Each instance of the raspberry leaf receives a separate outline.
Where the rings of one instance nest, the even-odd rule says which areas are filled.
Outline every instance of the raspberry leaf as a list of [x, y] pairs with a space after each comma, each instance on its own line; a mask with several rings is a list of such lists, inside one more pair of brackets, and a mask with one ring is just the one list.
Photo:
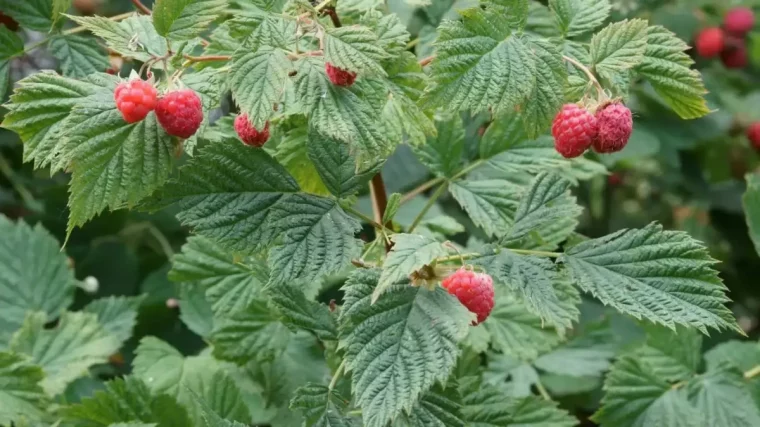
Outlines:
[[622, 230], [604, 237], [583, 242], [569, 249], [559, 260], [566, 265], [575, 284], [598, 298], [605, 304], [638, 318], [644, 318], [673, 329], [679, 324], [696, 328], [706, 334], [707, 328], [740, 330], [731, 313], [724, 305], [729, 300], [725, 295], [725, 287], [712, 266], [715, 262], [702, 244], [681, 231], [664, 231], [661, 225], [653, 223], [641, 229]]
[[6, 94], [10, 77], [10, 62], [12, 58], [23, 53], [24, 49], [23, 40], [5, 26], [3, 25], [0, 29], [0, 99], [4, 99]]
[[157, 0], [153, 6], [152, 19], [157, 33], [171, 40], [188, 40], [194, 38], [207, 29], [210, 24], [225, 10], [227, 1], [223, 0]]
[[357, 72], [378, 74], [382, 76], [387, 75], [379, 62], [387, 58], [387, 54], [379, 45], [377, 36], [370, 28], [356, 25], [325, 29], [324, 50], [325, 60], [335, 66], [342, 69]]
[[0, 9], [5, 14], [10, 16], [19, 23], [21, 27], [28, 29], [46, 33], [50, 30], [53, 24], [53, 1], [49, 0], [31, 0], [20, 2], [13, 0], [0, 0]]
[[[747, 371], [760, 364], [760, 346], [757, 342], [749, 341], [730, 340], [717, 345], [704, 353], [704, 358], [707, 371], [714, 370], [722, 366], [733, 366], [743, 371]], [[751, 383], [757, 391], [760, 384], [755, 378]], [[760, 396], [755, 391], [754, 396]]]
[[565, 411], [558, 408], [554, 402], [543, 400], [539, 397], [533, 396], [518, 398], [505, 396], [501, 391], [493, 386], [484, 384], [469, 393], [463, 393], [464, 399], [463, 415], [468, 424], [477, 427], [507, 427], [511, 426], [540, 427], [571, 427], [577, 425], [577, 420]]
[[69, 406], [62, 411], [64, 419], [83, 427], [107, 427], [114, 423], [139, 421], [150, 424], [155, 423], [160, 426], [173, 427], [185, 427], [192, 424], [186, 411], [174, 398], [164, 394], [153, 396], [144, 382], [134, 376], [128, 376], [107, 382], [104, 390], [98, 391], [91, 397], [85, 398], [79, 403]]
[[373, 165], [366, 171], [357, 172], [356, 158], [350, 152], [350, 147], [346, 144], [315, 132], [309, 132], [307, 146], [308, 157], [314, 164], [318, 173], [328, 190], [339, 199], [351, 196], [366, 188], [366, 184], [379, 170], [382, 164]]
[[70, 34], [61, 37], [57, 37], [51, 40], [50, 45], [50, 52], [59, 61], [62, 72], [66, 77], [84, 78], [94, 73], [102, 72], [110, 66], [105, 50], [100, 46], [94, 38], [85, 37], [74, 34]]
[[644, 329], [647, 335], [645, 344], [633, 352], [640, 361], [649, 365], [660, 377], [672, 382], [687, 380], [696, 374], [701, 362], [700, 352], [702, 347], [702, 337], [697, 331], [678, 326], [675, 333], [658, 325], [644, 324]]
[[119, 348], [121, 343], [117, 337], [108, 333], [98, 322], [96, 315], [88, 313], [63, 313], [55, 329], [44, 329], [48, 318], [43, 312], [29, 312], [21, 327], [14, 335], [9, 347], [13, 352], [27, 355], [32, 361], [41, 366], [45, 373], [45, 379], [40, 383], [49, 395], [55, 395], [64, 391], [68, 384], [86, 373], [88, 368], [93, 365], [106, 362]]
[[275, 106], [280, 102], [288, 84], [288, 74], [293, 68], [290, 61], [281, 49], [269, 47], [262, 47], [254, 51], [242, 49], [236, 52], [233, 57], [230, 81], [233, 97], [240, 107], [242, 113], [247, 114], [250, 121], [256, 129], [262, 130], [267, 122], [275, 113]]
[[344, 306], [339, 319], [341, 336], [340, 345], [346, 352], [347, 370], [352, 373], [352, 387], [355, 397], [363, 412], [364, 425], [370, 427], [382, 427], [405, 410], [408, 412], [426, 391], [430, 390], [436, 381], [445, 381], [454, 367], [458, 353], [457, 344], [466, 334], [472, 316], [455, 298], [439, 287], [432, 291], [423, 288], [410, 286], [407, 282], [394, 283], [374, 305], [370, 301], [370, 297], [380, 278], [380, 270], [356, 270], [342, 288], [346, 293]]
[[49, 399], [40, 384], [45, 376], [41, 368], [29, 362], [28, 358], [19, 354], [4, 352], [0, 352], [0, 382], [4, 385], [0, 391], [0, 423], [8, 425], [22, 420], [33, 421], [42, 421], [45, 417], [45, 411], [49, 403]]
[[325, 386], [317, 384], [310, 383], [297, 389], [294, 396], [289, 405], [290, 409], [303, 411], [305, 420], [303, 425], [306, 427], [320, 426], [341, 427], [357, 427], [361, 425], [361, 421], [345, 414], [349, 400], [345, 399], [340, 393]]
[[691, 402], [703, 416], [702, 420], [707, 425], [719, 425], [729, 427], [736, 427], [760, 424], [760, 412], [754, 400], [748, 384], [741, 371], [733, 367], [723, 366], [696, 377], [690, 381], [687, 388]]
[[647, 21], [639, 19], [619, 21], [609, 25], [592, 37], [591, 41], [590, 50], [593, 67], [603, 78], [613, 79], [617, 73], [628, 70], [638, 65], [643, 61], [647, 46]]
[[46, 320], [51, 321], [57, 318], [73, 301], [75, 282], [73, 271], [69, 266], [66, 254], [62, 252], [56, 239], [39, 225], [32, 227], [23, 221], [13, 222], [0, 214], [0, 233], [3, 237], [0, 241], [0, 294], [4, 296], [0, 300], [0, 347], [4, 347], [10, 339], [12, 333], [21, 327], [28, 312], [43, 312]]
[[190, 330], [202, 337], [207, 339], [210, 335], [214, 327], [214, 314], [210, 303], [206, 298], [205, 293], [205, 289], [194, 283], [181, 283], [179, 286], [179, 297], [180, 319]]
[[531, 37], [526, 40], [535, 57], [536, 65], [536, 83], [531, 93], [528, 97], [531, 101], [526, 104], [522, 116], [528, 138], [535, 138], [545, 131], [564, 102], [564, 87], [567, 80], [567, 71], [560, 54], [555, 45], [548, 41], [537, 37]]
[[610, 13], [611, 6], [609, 0], [550, 0], [549, 4], [554, 13], [555, 21], [563, 36], [568, 37], [573, 37], [582, 35], [594, 30], [606, 21]]
[[450, 382], [444, 387], [437, 383], [433, 388], [423, 395], [421, 399], [408, 414], [403, 412], [396, 424], [402, 427], [454, 426], [467, 425], [463, 420], [461, 412], [462, 405], [461, 398], [456, 382]]
[[647, 45], [642, 62], [634, 69], [638, 74], [646, 78], [652, 85], [655, 90], [672, 109], [683, 119], [692, 119], [702, 117], [710, 112], [704, 97], [707, 92], [702, 81], [701, 75], [697, 70], [689, 69], [694, 62], [685, 51], [690, 47], [673, 33], [661, 26], [653, 26], [648, 28], [647, 35]]
[[506, 180], [499, 179], [476, 180], [468, 178], [454, 181], [449, 184], [449, 191], [467, 213], [472, 221], [484, 230], [488, 236], [501, 236], [508, 230], [512, 223], [514, 214], [517, 209], [523, 188]]
[[747, 188], [742, 198], [742, 203], [746, 217], [746, 221], [749, 231], [749, 235], [754, 244], [756, 252], [760, 255], [760, 174], [747, 174], [745, 177], [747, 184]]
[[456, 114], [444, 114], [436, 116], [435, 120], [436, 136], [427, 138], [427, 143], [414, 149], [414, 151], [418, 158], [431, 172], [440, 177], [452, 178], [459, 169], [463, 159], [463, 154], [465, 143], [465, 130], [461, 118]]
[[101, 298], [93, 301], [84, 307], [82, 311], [88, 313], [92, 313], [96, 315], [99, 323], [107, 333], [117, 338], [121, 345], [132, 337], [133, 329], [136, 323], [139, 308], [146, 296], [135, 297], [113, 296]]
[[123, 56], [145, 62], [154, 56], [158, 57], [163, 56], [167, 53], [167, 40], [158, 34], [149, 16], [141, 15], [128, 18], [120, 22], [116, 22], [103, 17], [96, 16], [88, 17], [66, 15], [80, 25], [86, 28], [94, 34], [104, 39], [108, 47]]
[[377, 286], [372, 293], [372, 303], [376, 302], [381, 295], [395, 283], [405, 280], [414, 272], [430, 264], [437, 258], [448, 255], [443, 244], [425, 236], [410, 234], [394, 234], [391, 239], [394, 243], [393, 248], [389, 253], [383, 264], [382, 272]]
[[217, 359], [231, 361], [241, 365], [251, 360], [263, 361], [278, 357], [285, 349], [292, 334], [287, 329], [282, 323], [278, 321], [277, 316], [264, 300], [256, 300], [245, 309], [217, 322], [211, 336], [214, 347], [213, 354]]
[[302, 329], [313, 333], [322, 341], [336, 341], [338, 334], [335, 320], [327, 306], [319, 302], [307, 299], [303, 291], [292, 285], [284, 285], [269, 289], [268, 294], [272, 305], [280, 315], [280, 321], [292, 329]]

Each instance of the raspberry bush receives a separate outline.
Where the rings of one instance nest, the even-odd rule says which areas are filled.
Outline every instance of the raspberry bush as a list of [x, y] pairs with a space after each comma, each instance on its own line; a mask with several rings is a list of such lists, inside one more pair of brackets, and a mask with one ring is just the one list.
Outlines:
[[[742, 150], [759, 146], [759, 119], [740, 94], [755, 83], [742, 69], [755, 60], [752, 10], [675, 3], [645, 11], [604, 0], [473, 0], [469, 1], [371, 0], [171, 0], [112, 2], [41, 0], [0, 0], [0, 95], [4, 100], [2, 131], [18, 140], [20, 166], [0, 158], [12, 202], [0, 218], [0, 426], [122, 427], [347, 426], [472, 427], [657, 426], [759, 426], [760, 346], [741, 335], [753, 335], [752, 301], [732, 304], [722, 278], [742, 275], [731, 269], [720, 270], [713, 255], [726, 254], [696, 210], [723, 195], [688, 168], [718, 144], [693, 145], [718, 128]], [[733, 204], [746, 211], [745, 254], [760, 247], [760, 177], [747, 173], [746, 193]], [[631, 194], [672, 206], [674, 221], [636, 207]], [[696, 21], [687, 31], [663, 27], [680, 6]], [[708, 98], [707, 83], [739, 82], [721, 99]], [[687, 42], [693, 42], [702, 72], [696, 69]], [[674, 186], [656, 194], [649, 183]], [[694, 206], [680, 206], [690, 190]], [[608, 214], [620, 200], [620, 216]]]

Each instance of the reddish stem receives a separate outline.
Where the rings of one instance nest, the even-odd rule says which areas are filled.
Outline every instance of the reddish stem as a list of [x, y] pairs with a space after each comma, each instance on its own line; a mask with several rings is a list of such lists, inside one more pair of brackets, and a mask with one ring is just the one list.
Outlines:
[[144, 14], [149, 15], [151, 14], [151, 10], [146, 6], [139, 0], [132, 0], [132, 2], [136, 8]]
[[[381, 173], [377, 173], [372, 179], [370, 183], [370, 195], [371, 195], [373, 211], [375, 220], [378, 223], [382, 223], [383, 217], [385, 213], [387, 205], [387, 193]], [[385, 248], [386, 246], [386, 252], [390, 251], [391, 245], [386, 241]], [[382, 224], [387, 228], [391, 224]]]

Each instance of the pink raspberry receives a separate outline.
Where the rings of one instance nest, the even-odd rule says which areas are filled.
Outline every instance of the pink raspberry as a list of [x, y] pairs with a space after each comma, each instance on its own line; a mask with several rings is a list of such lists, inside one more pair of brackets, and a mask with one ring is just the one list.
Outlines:
[[590, 112], [576, 104], [565, 104], [560, 112], [555, 116], [552, 127], [552, 134], [555, 140], [555, 147], [556, 151], [566, 158], [572, 158], [580, 156], [590, 147], [597, 135], [598, 131], [597, 119]]
[[201, 100], [193, 90], [189, 89], [184, 89], [166, 93], [158, 102], [156, 108], [156, 115], [159, 122], [168, 134], [182, 138], [188, 138], [194, 134], [200, 126], [203, 119], [203, 114]]
[[465, 268], [461, 268], [442, 281], [442, 286], [452, 295], [456, 296], [460, 303], [477, 316], [477, 320], [472, 322], [472, 325], [476, 325], [486, 320], [494, 306], [494, 291], [492, 278], [488, 274], [482, 273], [476, 273]]
[[610, 153], [622, 150], [626, 145], [632, 133], [633, 127], [632, 113], [626, 106], [620, 103], [613, 103], [604, 107], [597, 111], [596, 115], [598, 126], [598, 135], [593, 144], [593, 149], [598, 153]]
[[235, 118], [234, 127], [239, 137], [246, 145], [258, 147], [263, 146], [270, 137], [269, 126], [269, 121], [266, 122], [263, 130], [259, 131], [252, 125], [247, 115], [245, 114], [240, 114]]
[[706, 58], [711, 58], [717, 56], [724, 49], [725, 39], [723, 31], [720, 28], [714, 27], [703, 29], [697, 36], [695, 42], [696, 50], [699, 56]]
[[748, 127], [746, 131], [746, 135], [750, 142], [752, 146], [755, 150], [760, 151], [760, 122], [754, 122]]
[[329, 63], [325, 63], [325, 69], [327, 74], [330, 80], [334, 85], [348, 87], [352, 85], [355, 81], [357, 74], [353, 72], [336, 67]]
[[114, 97], [117, 108], [121, 113], [124, 119], [128, 123], [134, 123], [142, 120], [156, 107], [157, 101], [157, 92], [153, 85], [145, 81], [138, 79], [120, 83], [116, 88], [114, 92]]
[[723, 26], [726, 31], [739, 36], [743, 36], [753, 28], [754, 24], [754, 13], [750, 8], [744, 7], [736, 7], [729, 10], [724, 17]]
[[726, 68], [733, 69], [743, 68], [747, 66], [748, 58], [746, 45], [743, 39], [736, 38], [732, 38], [730, 44], [721, 52], [720, 57], [722, 62]]

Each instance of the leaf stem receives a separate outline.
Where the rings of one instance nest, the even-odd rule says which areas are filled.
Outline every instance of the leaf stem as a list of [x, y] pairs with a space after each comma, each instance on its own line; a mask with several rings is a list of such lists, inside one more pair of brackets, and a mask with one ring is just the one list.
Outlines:
[[471, 163], [453, 176], [451, 178], [452, 181], [457, 179], [463, 176], [472, 171], [483, 164], [485, 160], [481, 159]]
[[151, 10], [147, 7], [139, 0], [132, 0], [133, 5], [141, 12], [144, 14], [149, 15], [151, 14]]
[[522, 249], [514, 249], [508, 248], [508, 250], [518, 254], [531, 255], [548, 257], [552, 258], [556, 258], [561, 257], [562, 253], [543, 251], [538, 251]]
[[760, 365], [757, 365], [752, 368], [744, 373], [743, 375], [745, 379], [751, 379], [758, 375], [760, 375]]
[[590, 70], [584, 65], [575, 59], [565, 55], [561, 57], [567, 62], [573, 65], [580, 70], [586, 75], [596, 88], [600, 94], [604, 94], [604, 90], [600, 83]]
[[459, 254], [455, 255], [437, 258], [432, 262], [435, 264], [453, 261], [457, 261], [481, 257], [483, 255], [480, 253], [474, 252], [472, 253]]
[[380, 224], [380, 223], [367, 216], [355, 209], [350, 207], [345, 207], [345, 211], [366, 222], [375, 228], [381, 230], [386, 233], [393, 233], [393, 231]]
[[541, 395], [545, 400], [550, 401], [552, 400], [548, 392], [540, 381], [537, 379], [535, 383], [535, 385], [537, 389]]
[[346, 361], [345, 357], [341, 362], [333, 376], [330, 383], [329, 382], [328, 390], [331, 391], [333, 390], [344, 370], [346, 362]]
[[448, 182], [443, 182], [438, 188], [431, 196], [426, 204], [420, 212], [418, 213], [408, 231], [408, 233], [412, 233], [422, 220], [425, 214], [430, 210], [437, 200], [443, 193], [448, 186]]
[[336, 12], [336, 10], [334, 6], [330, 6], [323, 9], [322, 13], [328, 15], [333, 23], [334, 27], [338, 28], [342, 26], [342, 25], [338, 16]]
[[18, 178], [13, 169], [4, 156], [0, 155], [0, 170], [6, 177], [16, 191], [20, 196], [26, 206], [29, 207], [33, 206], [35, 202], [34, 196], [32, 194]]
[[[25, 47], [21, 54], [22, 55], [26, 55], [37, 48], [42, 46], [54, 39], [63, 35], [67, 35], [79, 33], [87, 30], [87, 27], [83, 26], [78, 26], [64, 31], [59, 34], [55, 34], [44, 38], [41, 40], [30, 45]], [[107, 18], [108, 20], [115, 21], [119, 21], [127, 18], [134, 15], [134, 11], [121, 14], [117, 15]]]
[[226, 55], [218, 55], [198, 56], [184, 55], [183, 57], [191, 63], [202, 62], [219, 61], [223, 61], [230, 60], [232, 56]]
[[[375, 218], [375, 222], [379, 224], [383, 221], [387, 206], [387, 194], [381, 172], [378, 172], [372, 179], [370, 183], [370, 194], [372, 202], [373, 213]], [[386, 235], [386, 242], [385, 246], [386, 252], [389, 252], [391, 248], [391, 244]], [[382, 229], [385, 233], [386, 228], [387, 230], [386, 224], [382, 224]]]
[[333, 0], [323, 0], [320, 4], [315, 7], [316, 12], [317, 11], [320, 11], [332, 3]]
[[402, 197], [400, 201], [402, 205], [418, 196], [418, 195], [439, 184], [443, 182], [444, 178], [439, 177], [428, 181], [422, 184], [409, 192]]

